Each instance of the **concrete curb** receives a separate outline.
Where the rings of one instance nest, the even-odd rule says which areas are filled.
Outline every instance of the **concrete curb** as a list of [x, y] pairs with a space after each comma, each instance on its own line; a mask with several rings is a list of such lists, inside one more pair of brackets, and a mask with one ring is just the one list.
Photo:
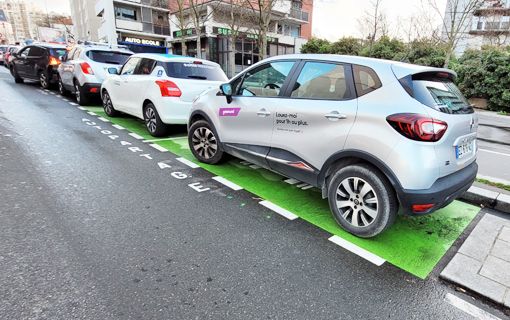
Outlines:
[[475, 186], [472, 186], [459, 198], [473, 204], [495, 209], [502, 212], [510, 214], [510, 197], [509, 195], [486, 189]]

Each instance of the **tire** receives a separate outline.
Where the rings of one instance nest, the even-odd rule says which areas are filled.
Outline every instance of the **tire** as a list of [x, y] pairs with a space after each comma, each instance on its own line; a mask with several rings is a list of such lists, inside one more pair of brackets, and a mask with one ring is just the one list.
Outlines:
[[114, 117], [118, 115], [118, 111], [115, 110], [112, 102], [108, 92], [105, 89], [104, 92], [102, 96], [102, 100], [104, 112], [110, 117]]
[[340, 225], [347, 231], [359, 237], [368, 238], [376, 236], [384, 231], [394, 223], [399, 208], [397, 199], [394, 190], [384, 175], [378, 170], [370, 165], [362, 164], [355, 164], [337, 169], [330, 180], [328, 190], [328, 200], [332, 214], [339, 225]]
[[67, 89], [66, 90], [61, 78], [59, 76], [58, 86], [58, 90], [61, 96], [67, 96], [69, 95], [69, 91]]
[[24, 79], [20, 77], [15, 68], [13, 66], [11, 69], [11, 74], [13, 75], [15, 82], [19, 84], [24, 82]]
[[153, 103], [149, 102], [143, 107], [143, 114], [146, 127], [148, 131], [152, 136], [157, 137], [162, 137], [167, 135], [169, 130], [168, 125], [162, 122], [158, 113]]
[[49, 89], [50, 87], [50, 81], [49, 81], [47, 73], [43, 71], [42, 70], [39, 74], [39, 82], [42, 88], [45, 89]]
[[206, 120], [200, 120], [193, 123], [190, 127], [188, 134], [188, 141], [190, 149], [195, 157], [197, 159], [201, 162], [209, 164], [216, 164], [221, 162], [225, 158], [225, 154], [222, 148], [221, 143], [215, 130]]
[[76, 100], [80, 106], [88, 105], [90, 99], [88, 95], [84, 92], [82, 87], [81, 87], [77, 81], [75, 81], [74, 84], [75, 88], [75, 92]]

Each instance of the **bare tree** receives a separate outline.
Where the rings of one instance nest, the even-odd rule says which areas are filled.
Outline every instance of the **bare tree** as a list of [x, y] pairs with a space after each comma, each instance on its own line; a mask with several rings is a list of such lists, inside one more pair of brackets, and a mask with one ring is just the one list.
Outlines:
[[268, 44], [267, 34], [269, 31], [270, 24], [272, 20], [273, 10], [279, 1], [283, 0], [247, 0], [247, 3], [256, 17], [256, 19], [258, 30], [254, 30], [257, 35], [257, 42], [259, 50], [259, 56], [264, 60], [267, 56], [267, 42]]
[[428, 0], [429, 4], [440, 18], [443, 31], [442, 34], [442, 39], [445, 43], [447, 52], [444, 64], [444, 67], [448, 67], [450, 61], [454, 51], [460, 40], [466, 37], [470, 27], [471, 18], [476, 10], [483, 4], [484, 0], [447, 0], [446, 9], [444, 13], [438, 5], [437, 0]]
[[228, 49], [228, 65], [227, 69], [229, 78], [235, 76], [235, 45], [240, 36], [240, 31], [242, 27], [247, 28], [253, 25], [253, 19], [250, 19], [250, 9], [246, 7], [247, 0], [225, 0], [228, 4], [227, 13], [226, 11], [227, 19], [226, 23], [229, 29], [226, 35], [228, 40], [227, 51]]
[[373, 0], [369, 3], [371, 4], [370, 10], [365, 11], [362, 17], [358, 21], [364, 37], [368, 40], [370, 50], [371, 50], [374, 42], [381, 36], [388, 35], [389, 33], [389, 25], [387, 21], [386, 16], [382, 11], [381, 6], [382, 0]]
[[175, 26], [180, 30], [181, 34], [180, 38], [181, 48], [181, 54], [186, 56], [187, 50], [185, 36], [185, 30], [189, 28], [190, 24], [186, 11], [188, 3], [188, 0], [174, 0], [177, 6], [177, 11], [175, 14], [176, 19], [177, 20], [173, 21]]
[[208, 20], [209, 21], [212, 17], [213, 13], [217, 7], [219, 2], [210, 1], [204, 0], [189, 0], [190, 17], [192, 22], [193, 27], [197, 38], [196, 43], [197, 57], [202, 58], [201, 48], [201, 44], [202, 28]]

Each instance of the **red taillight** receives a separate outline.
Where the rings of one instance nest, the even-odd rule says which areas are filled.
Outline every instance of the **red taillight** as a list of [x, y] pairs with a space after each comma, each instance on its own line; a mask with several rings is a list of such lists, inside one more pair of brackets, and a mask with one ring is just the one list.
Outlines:
[[84, 74], [94, 75], [94, 73], [91, 67], [87, 62], [82, 62], [84, 63], [80, 63], [81, 69]]
[[53, 56], [50, 56], [49, 59], [49, 65], [56, 66], [54, 65], [59, 65], [61, 63], [59, 59]]
[[98, 88], [90, 88], [89, 91], [91, 93], [97, 93], [98, 92]]
[[169, 80], [158, 80], [154, 82], [159, 86], [161, 93], [162, 97], [180, 97], [182, 93], [181, 91], [175, 83]]
[[432, 142], [439, 141], [446, 131], [448, 126], [446, 122], [418, 114], [395, 114], [387, 117], [388, 123], [398, 132], [404, 136], [412, 140]]
[[415, 213], [421, 213], [426, 212], [432, 208], [435, 204], [416, 204], [412, 205], [412, 211]]

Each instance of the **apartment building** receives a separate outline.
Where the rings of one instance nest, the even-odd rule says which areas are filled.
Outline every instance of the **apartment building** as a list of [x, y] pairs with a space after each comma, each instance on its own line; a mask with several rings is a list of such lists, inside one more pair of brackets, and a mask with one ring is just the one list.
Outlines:
[[37, 35], [33, 33], [33, 25], [30, 18], [29, 11], [25, 2], [17, 0], [5, 0], [0, 2], [0, 8], [4, 13], [10, 26], [14, 40], [15, 41], [23, 41], [26, 39], [32, 39]]
[[95, 5], [95, 15], [100, 17], [101, 23], [98, 29], [98, 40], [113, 44], [120, 44], [127, 45], [133, 52], [167, 53], [170, 39], [169, 10], [168, 0], [98, 0]]
[[73, 35], [76, 40], [99, 41], [98, 30], [101, 26], [101, 18], [95, 14], [95, 2], [90, 0], [70, 0], [71, 15], [73, 22], [73, 27], [72, 31]]
[[[200, 42], [201, 46], [201, 52], [197, 53], [197, 36], [192, 20], [192, 14], [190, 9], [180, 10], [174, 2], [170, 0], [172, 36], [171, 40], [173, 53], [182, 54], [182, 41], [185, 41], [186, 55], [199, 57], [218, 62], [229, 76], [233, 75], [259, 61], [259, 51], [257, 43], [257, 37], [256, 13], [248, 5], [244, 4], [243, 19], [239, 22], [240, 26], [238, 30], [239, 36], [234, 46], [235, 70], [229, 70], [229, 56], [228, 45], [230, 30], [230, 19], [231, 5], [230, 1], [220, 0], [207, 0], [200, 6], [203, 23]], [[276, 1], [271, 13], [271, 21], [269, 25], [267, 52], [269, 56], [294, 53], [298, 53], [302, 45], [311, 37], [313, 5], [313, 0], [282, 0]]]

